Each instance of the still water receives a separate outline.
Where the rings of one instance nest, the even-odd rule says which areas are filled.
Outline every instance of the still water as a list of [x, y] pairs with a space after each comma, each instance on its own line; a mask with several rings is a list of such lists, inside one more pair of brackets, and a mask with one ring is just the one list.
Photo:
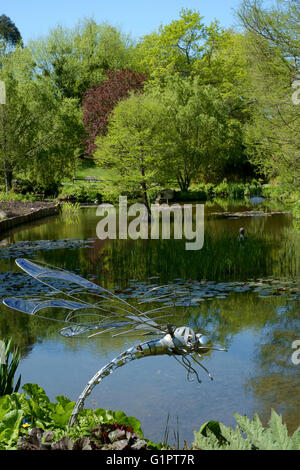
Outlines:
[[[169, 286], [170, 291], [181, 285], [189, 288], [189, 298], [166, 309], [171, 322], [179, 326], [186, 325], [209, 336], [217, 347], [226, 347], [228, 352], [213, 351], [201, 361], [214, 377], [213, 382], [200, 367], [198, 371], [202, 382], [188, 382], [186, 370], [172, 358], [162, 356], [135, 361], [119, 369], [97, 386], [85, 403], [86, 407], [120, 410], [140, 420], [145, 437], [156, 442], [162, 442], [168, 421], [169, 445], [175, 442], [174, 432], [179, 433], [181, 443], [193, 441], [193, 434], [206, 420], [218, 420], [227, 425], [236, 427], [234, 412], [252, 417], [256, 411], [266, 425], [272, 408], [282, 415], [291, 433], [300, 425], [300, 366], [292, 363], [292, 342], [300, 339], [299, 305], [300, 301], [300, 234], [289, 213], [247, 217], [219, 217], [213, 214], [223, 211], [258, 210], [242, 203], [232, 205], [223, 202], [205, 205], [205, 237], [203, 250], [186, 252], [184, 240], [99, 240], [96, 236], [97, 217], [95, 208], [81, 209], [77, 214], [56, 216], [17, 228], [3, 236], [0, 242], [0, 300], [8, 296], [36, 293], [41, 287], [21, 272], [15, 264], [15, 258], [22, 257], [44, 262], [72, 271], [120, 294], [134, 304], [137, 294], [151, 286]], [[121, 352], [145, 338], [125, 335], [114, 338], [108, 333], [91, 339], [62, 337], [55, 322], [35, 318], [10, 310], [1, 304], [0, 309], [0, 337], [12, 336], [14, 343], [24, 348], [19, 370], [22, 376], [22, 383], [38, 383], [53, 401], [57, 395], [64, 395], [75, 401], [91, 377], [103, 366]], [[236, 240], [241, 225], [246, 229], [247, 241], [242, 247]], [[167, 302], [158, 299], [150, 305], [145, 304], [144, 311]]]

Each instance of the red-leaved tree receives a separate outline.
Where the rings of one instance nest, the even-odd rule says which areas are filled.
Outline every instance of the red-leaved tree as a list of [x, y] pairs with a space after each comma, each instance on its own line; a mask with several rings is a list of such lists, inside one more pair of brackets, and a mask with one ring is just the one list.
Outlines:
[[119, 101], [128, 97], [130, 91], [135, 91], [142, 90], [144, 83], [147, 78], [147, 74], [139, 73], [129, 69], [124, 69], [119, 71], [110, 70], [106, 71], [107, 79], [98, 86], [88, 89], [85, 93], [82, 100], [83, 112], [83, 120], [86, 132], [87, 132], [86, 153], [91, 155], [96, 151], [95, 138], [99, 135], [104, 135], [107, 131], [108, 118], [110, 113]]

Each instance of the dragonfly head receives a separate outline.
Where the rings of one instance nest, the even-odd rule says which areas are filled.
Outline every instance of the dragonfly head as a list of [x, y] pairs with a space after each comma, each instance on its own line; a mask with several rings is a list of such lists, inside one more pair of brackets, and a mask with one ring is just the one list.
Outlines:
[[181, 327], [175, 329], [173, 333], [173, 342], [176, 348], [181, 349], [187, 349], [193, 351], [202, 352], [206, 352], [205, 345], [210, 341], [207, 337], [201, 334], [196, 334], [192, 328], [188, 327]]

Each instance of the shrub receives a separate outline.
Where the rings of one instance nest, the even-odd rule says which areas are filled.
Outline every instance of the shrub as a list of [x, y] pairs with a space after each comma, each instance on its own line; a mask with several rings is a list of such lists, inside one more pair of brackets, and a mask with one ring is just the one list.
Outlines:
[[191, 192], [196, 191], [205, 192], [207, 199], [220, 198], [243, 199], [247, 193], [250, 194], [249, 190], [247, 191], [247, 185], [243, 183], [229, 183], [225, 180], [217, 185], [210, 183], [203, 184], [205, 183], [196, 184], [191, 187]]
[[13, 181], [13, 191], [18, 194], [23, 195], [33, 195], [31, 196], [37, 195], [40, 197], [55, 197], [59, 194], [60, 183], [56, 181], [42, 182], [44, 183], [31, 180], [24, 178], [19, 178]]
[[211, 183], [209, 183], [205, 184], [204, 192], [205, 191], [206, 193], [208, 198], [213, 198], [214, 196], [214, 189], [215, 185]]
[[31, 195], [27, 195], [17, 194], [12, 191], [10, 191], [7, 195], [6, 192], [1, 192], [0, 190], [0, 202], [13, 201], [22, 201], [26, 202], [27, 201], [31, 201], [35, 200], [35, 197]]
[[211, 421], [203, 425], [198, 432], [194, 432], [194, 438], [193, 449], [200, 450], [300, 450], [300, 426], [291, 437], [289, 434], [286, 426], [282, 421], [282, 417], [278, 415], [272, 410], [268, 428], [263, 426], [257, 414], [255, 414], [253, 420], [251, 420], [245, 416], [235, 415], [238, 425], [235, 430], [215, 421]]
[[175, 201], [181, 201], [185, 202], [194, 201], [206, 201], [207, 199], [207, 193], [204, 191], [197, 191], [194, 190], [186, 192], [180, 191], [175, 192]]
[[87, 183], [86, 184], [74, 185], [76, 184], [64, 185], [58, 196], [58, 199], [61, 200], [69, 201], [74, 203], [78, 202], [85, 203], [101, 203], [102, 199], [102, 193], [101, 195], [99, 184]]
[[251, 197], [258, 196], [262, 196], [262, 188], [261, 184], [254, 182], [253, 182], [246, 186], [245, 196], [248, 196], [248, 190], [249, 192], [249, 196]]
[[268, 184], [264, 184], [262, 188], [262, 196], [267, 198], [274, 199], [281, 199], [285, 197], [285, 193], [282, 187], [280, 186], [276, 186]]
[[229, 198], [234, 199], [243, 199], [245, 195], [245, 185], [242, 183], [232, 183], [228, 185], [228, 194]]
[[216, 197], [227, 198], [229, 195], [229, 187], [228, 183], [225, 181], [214, 187], [213, 192], [214, 197]]

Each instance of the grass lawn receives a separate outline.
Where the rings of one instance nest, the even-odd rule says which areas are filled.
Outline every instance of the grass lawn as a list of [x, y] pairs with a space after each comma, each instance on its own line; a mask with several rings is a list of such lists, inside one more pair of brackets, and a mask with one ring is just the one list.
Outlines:
[[[99, 180], [108, 181], [115, 181], [114, 169], [102, 168], [101, 166], [97, 165], [91, 160], [86, 160], [88, 161], [83, 161], [79, 162], [76, 168], [75, 174], [77, 178], [82, 178], [93, 177]], [[69, 182], [73, 181], [73, 178], [69, 179], [64, 182]]]

